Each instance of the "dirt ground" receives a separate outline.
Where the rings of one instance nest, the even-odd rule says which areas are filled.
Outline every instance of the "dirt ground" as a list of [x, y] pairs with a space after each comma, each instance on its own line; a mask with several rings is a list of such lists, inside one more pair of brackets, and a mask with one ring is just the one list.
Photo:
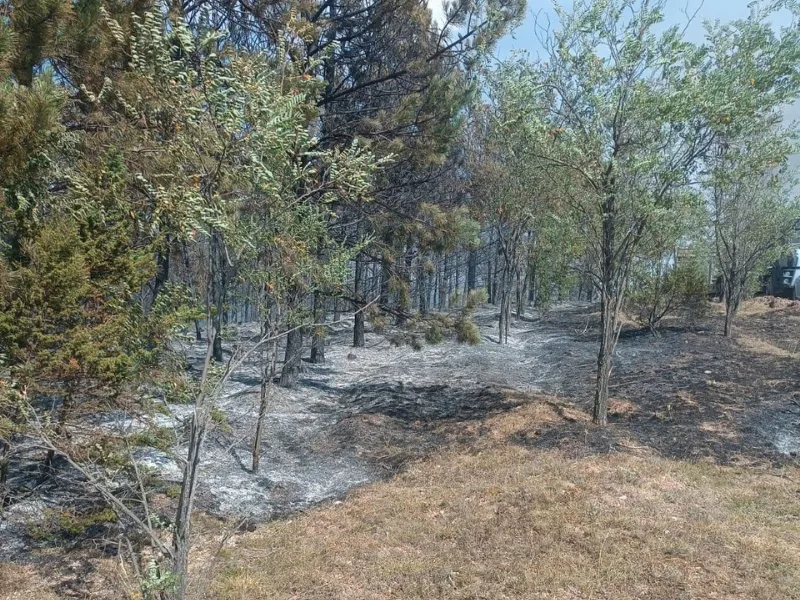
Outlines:
[[[296, 390], [276, 390], [270, 406], [259, 474], [249, 470], [252, 427], [256, 411], [258, 380], [255, 362], [235, 374], [217, 402], [226, 422], [211, 434], [203, 463], [199, 508], [219, 523], [247, 522], [246, 531], [261, 522], [302, 511], [321, 502], [339, 500], [356, 487], [392, 477], [449, 448], [471, 455], [498, 431], [492, 420], [535, 406], [546, 406], [553, 418], [535, 419], [508, 431], [503, 441], [527, 453], [553, 453], [568, 461], [592, 461], [604, 456], [631, 455], [690, 464], [705, 463], [768, 471], [796, 465], [800, 442], [800, 304], [758, 298], [743, 308], [733, 339], [722, 338], [722, 319], [717, 305], [705, 319], [691, 324], [675, 320], [665, 323], [658, 337], [629, 325], [624, 328], [616, 351], [609, 425], [601, 431], [588, 422], [598, 335], [598, 316], [588, 305], [568, 304], [514, 323], [508, 345], [497, 345], [496, 308], [480, 309], [477, 318], [485, 341], [474, 347], [448, 341], [418, 350], [390, 345], [387, 336], [368, 332], [365, 349], [351, 349], [349, 324], [333, 326], [326, 365], [307, 365]], [[35, 579], [31, 573], [47, 573], [55, 597], [120, 597], [113, 588], [98, 586], [102, 572], [119, 572], [118, 560], [87, 554], [86, 547], [76, 548], [71, 567], [53, 567], [53, 549], [45, 547], [5, 556], [0, 564], [0, 599], [47, 598], [43, 590], [31, 591], [15, 582]], [[0, 520], [0, 537], [18, 540], [25, 533], [24, 521], [37, 514], [38, 504], [17, 505]], [[154, 468], [168, 484], [179, 473], [170, 455], [150, 448], [141, 454], [141, 462]], [[192, 406], [169, 405], [171, 416], [161, 423], [178, 427]], [[201, 347], [186, 348], [188, 363], [196, 365]], [[316, 597], [368, 597], [347, 594]], [[164, 497], [163, 509], [168, 515], [169, 501]], [[245, 327], [242, 338], [254, 333]]]

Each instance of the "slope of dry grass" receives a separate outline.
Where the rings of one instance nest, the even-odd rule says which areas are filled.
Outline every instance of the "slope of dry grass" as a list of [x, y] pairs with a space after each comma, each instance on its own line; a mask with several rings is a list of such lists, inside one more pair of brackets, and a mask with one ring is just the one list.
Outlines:
[[448, 450], [414, 466], [394, 480], [360, 489], [344, 502], [312, 511], [292, 520], [270, 524], [240, 538], [226, 553], [208, 595], [219, 600], [282, 598], [322, 599], [457, 598], [607, 598], [611, 599], [716, 598], [737, 599], [800, 598], [800, 511], [798, 469], [758, 471], [662, 459], [644, 452], [569, 457], [560, 451], [524, 447], [512, 441], [541, 423], [544, 403], [539, 402], [487, 421], [479, 445]]

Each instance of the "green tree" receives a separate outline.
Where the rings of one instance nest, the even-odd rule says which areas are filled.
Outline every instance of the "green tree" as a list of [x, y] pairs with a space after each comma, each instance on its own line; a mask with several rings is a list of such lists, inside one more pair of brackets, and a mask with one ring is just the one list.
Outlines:
[[[717, 100], [702, 105], [705, 118], [714, 134], [713, 143], [704, 163], [703, 185], [706, 196], [717, 266], [722, 279], [726, 310], [724, 334], [730, 337], [734, 320], [742, 300], [755, 284], [755, 278], [783, 253], [800, 209], [797, 198], [790, 192], [795, 178], [787, 163], [787, 157], [797, 149], [798, 130], [795, 125], [781, 126], [781, 110], [785, 104], [796, 99], [800, 91], [800, 30], [796, 27], [797, 7], [793, 3], [776, 2], [764, 7], [754, 6], [748, 19], [722, 24], [707, 24], [706, 56], [697, 84], [703, 95]], [[793, 22], [775, 31], [769, 22], [770, 16], [788, 14]]]

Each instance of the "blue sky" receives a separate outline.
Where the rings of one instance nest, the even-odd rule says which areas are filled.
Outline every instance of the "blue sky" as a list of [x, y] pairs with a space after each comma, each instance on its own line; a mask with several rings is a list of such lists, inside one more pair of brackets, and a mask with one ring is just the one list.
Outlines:
[[[694, 17], [686, 30], [686, 37], [689, 42], [700, 43], [704, 40], [704, 21], [728, 21], [748, 17], [750, 0], [667, 0], [665, 8], [665, 24], [669, 26], [675, 24], [684, 25], [688, 22], [687, 14]], [[506, 58], [512, 50], [527, 50], [534, 59], [543, 50], [535, 35], [536, 28], [535, 24], [537, 17], [544, 23], [549, 16], [551, 27], [555, 28], [558, 22], [553, 7], [552, 0], [543, 1], [529, 0], [528, 15], [520, 27], [500, 41], [495, 53], [498, 58]], [[800, 102], [786, 108], [784, 114], [787, 121], [800, 120]], [[782, 25], [777, 18], [773, 20], [775, 27]], [[796, 154], [794, 163], [800, 165], [800, 159]], [[568, 6], [572, 3], [568, 0], [564, 0], [563, 5]]]
[[[685, 25], [688, 20], [687, 15], [694, 16], [685, 33], [688, 42], [701, 43], [704, 38], [704, 21], [728, 21], [748, 17], [750, 0], [667, 0], [665, 8], [665, 25], [669, 26], [674, 24]], [[507, 57], [512, 50], [527, 50], [532, 58], [536, 58], [542, 50], [535, 34], [536, 28], [536, 19], [549, 19], [552, 28], [557, 27], [558, 23], [553, 7], [553, 0], [528, 0], [529, 4], [527, 17], [519, 27], [500, 41], [495, 53], [499, 59]], [[796, 102], [784, 110], [785, 121], [800, 120], [800, 102]], [[428, 0], [435, 18], [442, 14], [441, 0]], [[800, 168], [800, 155], [793, 155], [790, 159], [790, 164]], [[786, 15], [781, 15], [772, 20], [776, 27], [785, 24], [778, 21]], [[569, 7], [571, 0], [562, 0], [562, 4]]]
[[[665, 20], [667, 25], [679, 24], [684, 25], [688, 22], [687, 14], [696, 15], [686, 31], [688, 41], [698, 43], [703, 41], [703, 20], [716, 20], [727, 21], [746, 17], [749, 13], [748, 5], [751, 0], [706, 0], [702, 2], [698, 0], [667, 0], [665, 8]], [[541, 19], [549, 18], [552, 25], [556, 27], [557, 21], [552, 2], [537, 2], [529, 2], [528, 14], [523, 24], [511, 34], [499, 42], [496, 54], [500, 58], [504, 58], [513, 49], [523, 49], [529, 51], [534, 58], [542, 50], [535, 35], [535, 23], [537, 16]], [[571, 3], [567, 0], [563, 4], [568, 7]]]

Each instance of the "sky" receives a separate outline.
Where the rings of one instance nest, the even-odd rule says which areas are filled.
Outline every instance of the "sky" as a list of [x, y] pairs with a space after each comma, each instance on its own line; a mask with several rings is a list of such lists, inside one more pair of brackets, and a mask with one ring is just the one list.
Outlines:
[[[667, 0], [665, 7], [665, 24], [669, 26], [677, 24], [684, 25], [688, 20], [687, 15], [693, 16], [692, 22], [688, 25], [685, 34], [687, 40], [694, 43], [701, 43], [704, 38], [703, 21], [727, 21], [746, 18], [750, 12], [748, 6], [752, 0]], [[523, 23], [514, 31], [500, 40], [495, 52], [496, 57], [503, 60], [514, 50], [527, 50], [534, 59], [543, 50], [536, 37], [536, 23], [538, 18], [540, 24], [549, 18], [551, 28], [557, 27], [557, 18], [553, 9], [553, 0], [528, 0], [528, 13]], [[796, 102], [784, 110], [784, 118], [786, 122], [796, 120], [800, 121], [800, 102]], [[428, 0], [435, 20], [442, 21], [442, 0]], [[793, 155], [790, 159], [790, 164], [800, 168], [800, 155]], [[774, 18], [773, 22], [776, 27], [784, 24]], [[570, 0], [560, 0], [566, 7], [571, 4]]]

